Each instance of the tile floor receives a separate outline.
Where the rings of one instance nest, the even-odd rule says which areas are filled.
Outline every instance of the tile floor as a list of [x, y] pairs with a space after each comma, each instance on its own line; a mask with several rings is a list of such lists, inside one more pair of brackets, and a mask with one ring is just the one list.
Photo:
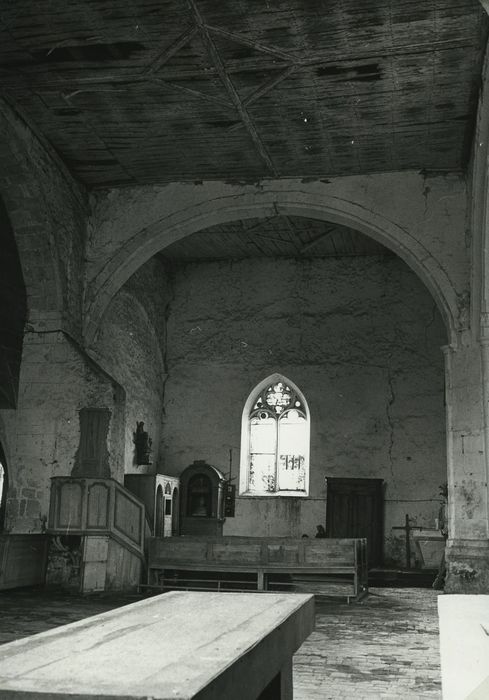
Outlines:
[[437, 601], [438, 592], [423, 588], [378, 588], [370, 590], [369, 596], [361, 602], [348, 605], [342, 602], [316, 602], [316, 629], [294, 656], [294, 700], [373, 700], [384, 699], [409, 700], [441, 698], [441, 687]]
[[[321, 598], [317, 600], [316, 628], [294, 657], [294, 700], [373, 700], [386, 699], [414, 700], [441, 698], [441, 689], [437, 609], [436, 603], [437, 593], [429, 589], [413, 588], [374, 588], [368, 597], [359, 603], [346, 604], [342, 599]], [[139, 596], [81, 596], [26, 590], [0, 592], [0, 644], [96, 614], [138, 600]]]

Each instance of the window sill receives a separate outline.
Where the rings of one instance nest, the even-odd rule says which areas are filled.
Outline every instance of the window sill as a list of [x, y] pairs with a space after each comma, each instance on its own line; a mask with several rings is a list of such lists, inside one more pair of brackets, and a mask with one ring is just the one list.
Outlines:
[[266, 499], [275, 498], [299, 498], [301, 499], [309, 497], [307, 492], [278, 491], [279, 492], [244, 492], [239, 494], [238, 498], [248, 498], [252, 499], [261, 498], [268, 498]]

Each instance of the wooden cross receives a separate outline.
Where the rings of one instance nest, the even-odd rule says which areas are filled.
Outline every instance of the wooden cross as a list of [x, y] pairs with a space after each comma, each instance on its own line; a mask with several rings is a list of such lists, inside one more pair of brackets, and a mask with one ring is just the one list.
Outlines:
[[403, 530], [405, 533], [405, 543], [406, 565], [406, 569], [410, 570], [411, 566], [411, 558], [410, 535], [411, 530], [420, 530], [424, 528], [417, 526], [411, 526], [408, 513], [405, 516], [405, 526], [393, 526], [392, 529], [395, 530]]

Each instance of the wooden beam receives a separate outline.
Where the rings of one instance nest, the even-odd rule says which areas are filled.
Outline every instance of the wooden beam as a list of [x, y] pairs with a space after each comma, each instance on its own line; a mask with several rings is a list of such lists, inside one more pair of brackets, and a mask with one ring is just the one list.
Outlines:
[[193, 13], [204, 43], [230, 98], [254, 143], [257, 151], [263, 161], [271, 173], [275, 176], [279, 175], [266, 149], [248, 112], [242, 102], [227, 72], [224, 64], [212, 37], [205, 24], [197, 6], [195, 0], [187, 0], [188, 3]]
[[284, 214], [280, 214], [286, 224], [288, 230], [291, 235], [290, 241], [293, 245], [297, 253], [301, 254], [301, 249], [298, 243], [298, 236], [297, 232], [288, 215]]
[[264, 45], [260, 43], [233, 33], [218, 27], [211, 26], [206, 24], [206, 28], [208, 31], [221, 36], [233, 42], [247, 46], [261, 52], [280, 58], [285, 61], [290, 62], [297, 62], [297, 58], [293, 55], [272, 47]]
[[300, 250], [300, 254], [303, 254], [308, 251], [321, 241], [322, 241], [334, 234], [336, 231], [335, 227], [321, 234], [311, 241], [305, 244]]
[[[273, 88], [284, 80], [296, 70], [298, 66], [296, 63], [288, 66], [278, 75], [266, 82], [246, 98], [243, 101], [243, 105], [246, 107], [252, 104], [261, 97], [272, 90]], [[242, 122], [228, 128], [227, 131], [231, 132], [243, 127], [243, 123]]]
[[157, 71], [173, 56], [186, 44], [191, 40], [198, 30], [196, 26], [192, 26], [180, 35], [175, 42], [162, 53], [151, 63], [143, 70], [143, 75], [153, 74]]
[[149, 79], [152, 83], [166, 86], [177, 89], [194, 97], [197, 97], [212, 104], [221, 106], [234, 111], [235, 107], [232, 103], [214, 96], [212, 96], [176, 83], [159, 78], [155, 76], [151, 76]]

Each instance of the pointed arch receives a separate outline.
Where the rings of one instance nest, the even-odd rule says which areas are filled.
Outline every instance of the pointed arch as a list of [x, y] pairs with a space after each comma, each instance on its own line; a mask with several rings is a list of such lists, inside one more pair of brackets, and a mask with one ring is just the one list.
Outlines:
[[309, 492], [310, 420], [310, 411], [305, 397], [297, 385], [282, 374], [277, 372], [260, 381], [250, 393], [244, 405], [242, 416], [239, 491], [241, 495], [258, 496], [307, 496]]

